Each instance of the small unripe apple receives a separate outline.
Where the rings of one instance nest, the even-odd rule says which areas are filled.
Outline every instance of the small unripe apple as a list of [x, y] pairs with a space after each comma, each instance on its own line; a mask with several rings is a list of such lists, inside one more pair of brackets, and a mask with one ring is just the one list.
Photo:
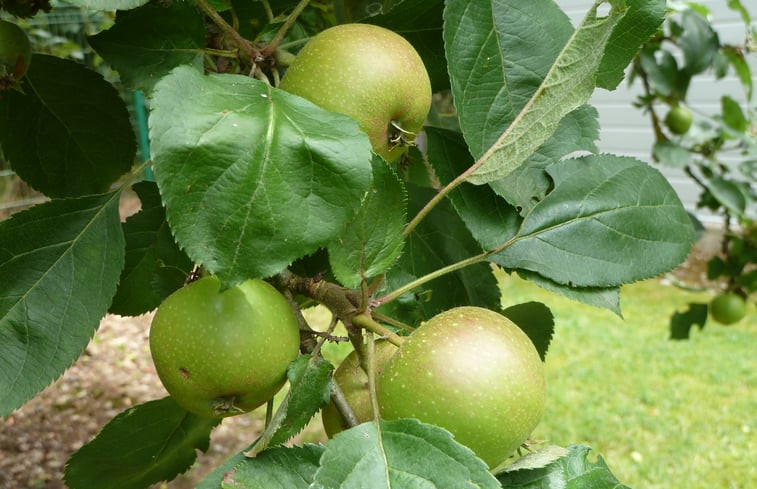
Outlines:
[[310, 40], [300, 52], [283, 77], [280, 88], [304, 98], [327, 110], [353, 117], [369, 137], [374, 151], [390, 163], [404, 153], [420, 129], [430, 109], [432, 92], [429, 77], [422, 60], [411, 44], [401, 36], [385, 28], [366, 24], [343, 24], [325, 30]]
[[[333, 379], [341, 389], [345, 399], [360, 423], [368, 421], [373, 417], [370, 399], [367, 374], [360, 365], [359, 358], [356, 352], [352, 351], [342, 362], [334, 373]], [[329, 403], [322, 411], [322, 421], [324, 430], [329, 438], [349, 427], [333, 403]], [[374, 358], [377, 378], [381, 373], [385, 365], [397, 351], [397, 347], [386, 340], [375, 341], [375, 351]]]
[[546, 385], [542, 361], [532, 342], [522, 330], [503, 315], [484, 308], [467, 306], [450, 309], [432, 318], [413, 332], [386, 366], [377, 383], [378, 399], [382, 417], [388, 419], [412, 418], [444, 428], [453, 434], [457, 441], [471, 449], [492, 468], [502, 463], [527, 439], [542, 417], [546, 394]]
[[10, 88], [16, 85], [18, 81], [26, 72], [31, 61], [31, 45], [25, 33], [16, 24], [2, 20], [0, 20], [0, 90]]
[[664, 121], [666, 125], [670, 130], [673, 133], [677, 135], [682, 135], [689, 131], [692, 124], [692, 114], [690, 110], [684, 107], [678, 106], [674, 106], [668, 113]]
[[730, 325], [738, 322], [746, 316], [746, 301], [739, 295], [732, 292], [727, 292], [719, 295], [711, 301], [709, 309], [711, 315], [713, 319], [723, 325]]
[[158, 307], [150, 328], [150, 349], [157, 372], [168, 393], [185, 409], [201, 416], [224, 417], [249, 411], [270, 400], [285, 383], [288, 365], [297, 358], [299, 350], [299, 325], [287, 300], [273, 286], [259, 279], [250, 280], [222, 291], [219, 279], [212, 275], [195, 281], [173, 293]]

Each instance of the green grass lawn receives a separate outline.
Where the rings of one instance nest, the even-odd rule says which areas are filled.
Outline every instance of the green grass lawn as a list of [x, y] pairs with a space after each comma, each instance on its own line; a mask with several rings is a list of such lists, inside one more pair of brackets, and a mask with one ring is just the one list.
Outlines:
[[669, 341], [668, 320], [674, 310], [686, 310], [688, 302], [707, 302], [712, 297], [706, 293], [691, 293], [653, 280], [626, 286], [621, 293], [622, 319], [609, 312], [564, 299], [521, 280], [502, 275], [503, 306], [534, 300], [546, 303], [555, 315], [556, 331], [547, 358], [548, 398], [545, 417], [533, 436], [556, 444], [585, 443], [601, 453], [619, 479], [633, 488], [742, 489], [757, 488], [757, 318], [752, 305], [747, 317], [735, 326], [723, 327], [710, 321], [703, 330], [695, 329], [689, 341]]

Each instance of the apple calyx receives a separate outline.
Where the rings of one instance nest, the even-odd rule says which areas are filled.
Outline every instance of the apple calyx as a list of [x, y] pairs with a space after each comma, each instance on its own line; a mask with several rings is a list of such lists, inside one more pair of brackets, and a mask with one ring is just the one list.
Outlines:
[[400, 126], [399, 122], [393, 119], [390, 123], [388, 132], [390, 148], [393, 149], [399, 147], [404, 147], [415, 146], [415, 139], [418, 133], [406, 130]]
[[245, 411], [235, 404], [238, 399], [238, 395], [229, 395], [216, 398], [210, 401], [214, 415], [218, 417], [225, 417], [231, 415], [244, 413]]

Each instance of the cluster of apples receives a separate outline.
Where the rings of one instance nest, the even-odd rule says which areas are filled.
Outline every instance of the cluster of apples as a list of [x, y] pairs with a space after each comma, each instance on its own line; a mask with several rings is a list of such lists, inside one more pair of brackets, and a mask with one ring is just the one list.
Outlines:
[[[370, 422], [378, 414], [384, 419], [414, 418], [446, 429], [492, 467], [501, 463], [527, 438], [542, 416], [546, 392], [542, 360], [528, 336], [505, 316], [481, 307], [458, 307], [442, 313], [421, 324], [398, 348], [384, 340], [376, 342], [377, 398], [381, 414], [372, 411], [366, 374], [353, 351], [336, 370], [334, 377], [359, 422]], [[166, 389], [177, 402], [191, 412], [205, 416], [224, 417], [249, 411], [270, 400], [285, 383], [287, 366], [299, 355], [300, 334], [297, 320], [288, 301], [271, 284], [256, 278], [222, 291], [220, 281], [212, 275], [193, 282], [168, 297], [158, 309], [151, 325], [150, 345], [156, 369]], [[421, 128], [431, 103], [431, 86], [421, 57], [405, 39], [388, 29], [364, 24], [345, 24], [321, 32], [302, 49], [281, 80], [280, 88], [302, 97], [323, 108], [353, 117], [369, 137], [375, 152], [391, 163], [399, 157]], [[324, 408], [322, 417], [326, 433], [331, 437], [348, 427], [333, 404]]]

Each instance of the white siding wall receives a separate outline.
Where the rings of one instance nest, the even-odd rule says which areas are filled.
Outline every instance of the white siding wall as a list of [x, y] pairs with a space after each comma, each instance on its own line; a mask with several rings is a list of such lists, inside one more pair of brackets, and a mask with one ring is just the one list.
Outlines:
[[[600, 149], [605, 152], [633, 156], [646, 161], [651, 161], [650, 155], [654, 137], [649, 117], [631, 105], [643, 91], [638, 81], [629, 87], [625, 80], [614, 92], [598, 89], [589, 102], [599, 110], [601, 129]], [[745, 99], [741, 85], [734, 75], [730, 74], [727, 78], [715, 81], [714, 77], [705, 73], [694, 78], [688, 94], [687, 101], [691, 106], [706, 113], [718, 113], [720, 106], [721, 95], [727, 94], [744, 104]], [[723, 43], [741, 44], [744, 40], [744, 25], [738, 13], [727, 8], [727, 0], [700, 0], [700, 3], [706, 4], [713, 14], [711, 19]], [[687, 209], [694, 212], [699, 190], [681, 171], [658, 167], [667, 177], [678, 193]], [[557, 2], [569, 16], [575, 25], [579, 24], [588, 9], [594, 2], [590, 0], [557, 0]], [[742, 1], [753, 16], [757, 18], [757, 5], [749, 1]], [[757, 73], [757, 55], [753, 54], [751, 60], [753, 73]], [[697, 212], [704, 221], [711, 220], [711, 216]], [[662, 107], [659, 113], [663, 118], [668, 109]]]

